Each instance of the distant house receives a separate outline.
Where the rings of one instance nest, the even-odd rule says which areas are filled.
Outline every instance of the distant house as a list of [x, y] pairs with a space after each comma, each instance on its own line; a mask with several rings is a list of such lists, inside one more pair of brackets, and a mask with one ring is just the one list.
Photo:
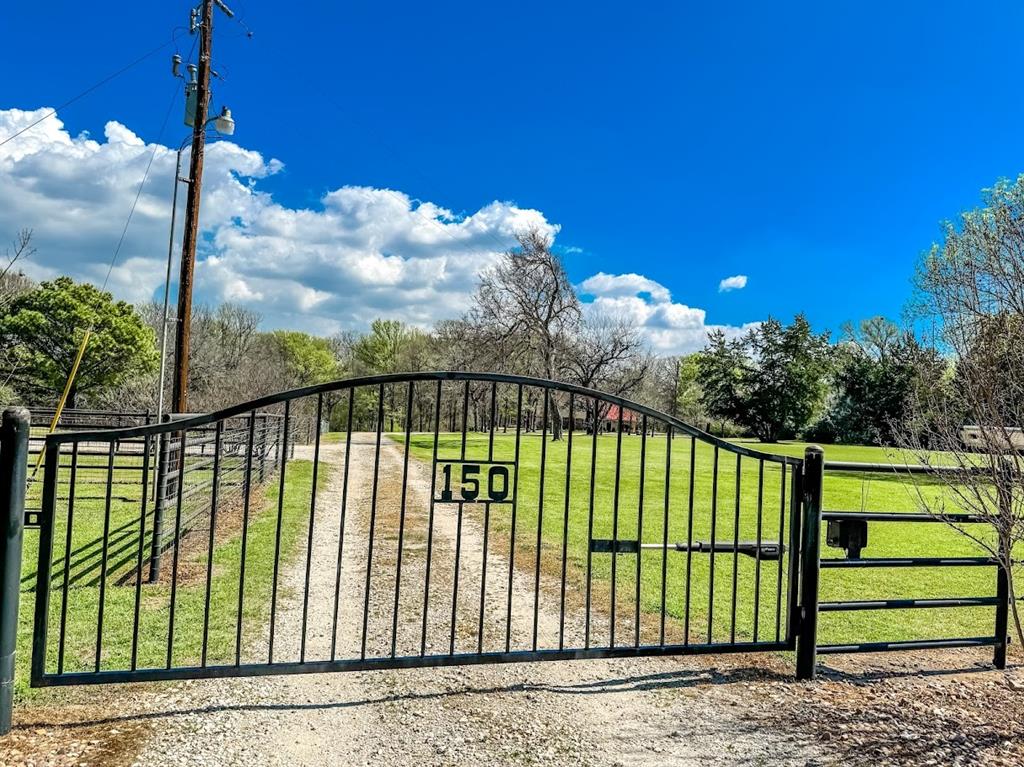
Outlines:
[[[620, 409], [618, 405], [610, 405], [604, 419], [601, 421], [599, 430], [605, 432], [617, 432]], [[635, 433], [639, 431], [640, 427], [640, 416], [637, 412], [627, 409], [622, 411], [622, 430], [626, 433]]]
[[[599, 422], [598, 433], [613, 433], [617, 431], [620, 408], [616, 405], [607, 405], [607, 411]], [[641, 418], [637, 412], [627, 409], [622, 411], [622, 429], [624, 433], [630, 434], [640, 432]], [[591, 419], [583, 407], [578, 406], [572, 417], [572, 427], [574, 431], [590, 432]], [[562, 417], [563, 428], [570, 428], [570, 416], [567, 414]]]
[[1000, 446], [1009, 450], [1024, 450], [1024, 429], [1017, 427], [984, 427], [977, 425], [965, 425], [961, 430], [960, 435], [964, 445], [969, 449], [982, 450]]

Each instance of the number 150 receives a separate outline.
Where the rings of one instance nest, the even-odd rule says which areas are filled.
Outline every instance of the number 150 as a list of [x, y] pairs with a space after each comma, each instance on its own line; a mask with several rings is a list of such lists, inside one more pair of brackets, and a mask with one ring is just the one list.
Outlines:
[[443, 483], [439, 501], [444, 502], [451, 502], [455, 500], [472, 501], [486, 501], [503, 502], [508, 498], [510, 490], [509, 471], [506, 465], [491, 465], [486, 470], [486, 496], [481, 498], [481, 465], [465, 463], [461, 465], [461, 478], [457, 480], [460, 486], [458, 490], [460, 498], [455, 499], [452, 487], [452, 464], [442, 465]]

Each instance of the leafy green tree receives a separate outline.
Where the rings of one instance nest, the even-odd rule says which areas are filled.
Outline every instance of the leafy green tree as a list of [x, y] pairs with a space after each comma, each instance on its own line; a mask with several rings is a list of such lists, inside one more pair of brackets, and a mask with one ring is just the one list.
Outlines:
[[368, 373], [390, 373], [398, 371], [404, 348], [412, 334], [411, 329], [401, 322], [396, 320], [375, 319], [371, 324], [370, 332], [358, 339], [353, 346], [353, 356], [357, 363]]
[[682, 420], [698, 426], [705, 415], [701, 402], [703, 389], [700, 368], [700, 354], [690, 354], [677, 358], [676, 366], [678, 376], [675, 392], [674, 411]]
[[703, 385], [702, 404], [711, 416], [729, 419], [745, 427], [762, 441], [770, 442], [793, 437], [810, 423], [824, 401], [831, 365], [831, 350], [827, 333], [815, 336], [805, 315], [798, 314], [787, 327], [772, 317], [739, 339], [729, 340], [720, 332], [711, 334], [708, 347], [698, 360]]
[[342, 375], [342, 369], [329, 340], [298, 331], [277, 330], [270, 334], [282, 358], [290, 386], [299, 387], [335, 380]]
[[155, 367], [158, 359], [153, 332], [142, 321], [130, 304], [113, 300], [112, 296], [87, 283], [77, 283], [68, 277], [59, 277], [15, 298], [0, 319], [0, 346], [10, 351], [11, 382], [25, 400], [45, 400], [53, 403], [62, 391], [70, 375], [84, 334], [91, 329], [91, 335], [76, 377], [69, 391], [67, 407], [75, 407], [80, 395], [119, 385], [134, 376], [150, 373]]
[[935, 350], [925, 348], [910, 333], [903, 333], [890, 321], [878, 317], [863, 321], [858, 329], [847, 328], [847, 338], [835, 348], [834, 393], [825, 424], [817, 430], [840, 443], [893, 445], [897, 440], [897, 431], [907, 427], [907, 420], [917, 392], [923, 387], [935, 392], [941, 389], [947, 366]]
[[700, 403], [708, 415], [716, 418], [733, 420], [742, 414], [745, 400], [745, 382], [748, 377], [749, 361], [745, 355], [743, 339], [728, 339], [723, 331], [718, 330], [711, 333], [707, 347], [698, 353], [696, 363], [701, 383]]

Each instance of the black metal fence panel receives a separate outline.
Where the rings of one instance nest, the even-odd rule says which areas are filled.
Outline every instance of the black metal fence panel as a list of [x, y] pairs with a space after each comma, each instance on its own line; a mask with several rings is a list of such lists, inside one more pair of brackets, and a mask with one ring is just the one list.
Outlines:
[[793, 649], [797, 618], [799, 483], [803, 460], [760, 453], [713, 437], [667, 415], [614, 396], [550, 381], [492, 374], [418, 373], [337, 382], [267, 397], [222, 412], [118, 429], [68, 432], [48, 436], [42, 482], [33, 684], [44, 685], [560, 659]]

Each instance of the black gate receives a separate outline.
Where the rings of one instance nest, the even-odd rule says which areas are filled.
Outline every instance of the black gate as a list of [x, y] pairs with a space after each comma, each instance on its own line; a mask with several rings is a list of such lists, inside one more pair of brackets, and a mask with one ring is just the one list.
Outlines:
[[[134, 428], [54, 434], [47, 438], [41, 502], [32, 680], [34, 686], [525, 661], [795, 649], [798, 626], [800, 516], [805, 494], [802, 459], [765, 454], [715, 438], [661, 412], [600, 392], [544, 380], [493, 374], [419, 373], [352, 379], [271, 396], [212, 414]], [[818, 557], [816, 534], [808, 554]]]

